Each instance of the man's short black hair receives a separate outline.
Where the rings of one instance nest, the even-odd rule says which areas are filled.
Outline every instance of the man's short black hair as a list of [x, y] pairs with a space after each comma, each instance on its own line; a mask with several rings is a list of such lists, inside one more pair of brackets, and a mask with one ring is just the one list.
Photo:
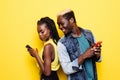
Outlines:
[[63, 17], [64, 17], [68, 20], [72, 18], [73, 18], [75, 23], [76, 23], [76, 21], [75, 16], [73, 11], [72, 10], [68, 12], [67, 11], [64, 15], [63, 13]]

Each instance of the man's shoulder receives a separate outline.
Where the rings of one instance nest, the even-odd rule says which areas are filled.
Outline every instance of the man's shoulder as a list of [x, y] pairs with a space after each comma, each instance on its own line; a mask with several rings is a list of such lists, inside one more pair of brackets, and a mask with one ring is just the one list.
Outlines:
[[62, 42], [65, 38], [64, 34], [59, 40], [58, 42]]
[[79, 28], [84, 35], [93, 35], [91, 30], [87, 29], [86, 29], [79, 27]]
[[88, 29], [86, 29], [79, 27], [79, 29], [83, 32], [87, 33], [91, 33], [92, 31]]
[[85, 29], [85, 32], [88, 33], [92, 33], [92, 31], [88, 29]]

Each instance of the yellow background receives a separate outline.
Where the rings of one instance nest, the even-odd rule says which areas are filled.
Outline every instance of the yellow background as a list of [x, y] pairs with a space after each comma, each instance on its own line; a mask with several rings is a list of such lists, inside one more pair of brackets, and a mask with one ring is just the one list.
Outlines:
[[[102, 40], [103, 41], [102, 52], [102, 62], [97, 64], [99, 80], [119, 80], [120, 78], [120, 50], [119, 52], [120, 40], [120, 1], [118, 0], [1, 0], [0, 3], [0, 80], [39, 80], [39, 68], [37, 68], [35, 63], [35, 59], [30, 56], [27, 51], [25, 47], [26, 44], [30, 44], [33, 48], [37, 48], [40, 50], [42, 46], [42, 42], [39, 40], [36, 28], [36, 23], [41, 17], [48, 16], [52, 18], [56, 21], [56, 14], [62, 10], [70, 8], [70, 9], [74, 10], [76, 16], [77, 22], [78, 25], [84, 28], [86, 28], [92, 30], [96, 39], [96, 41]], [[59, 74], [60, 76], [60, 80], [64, 80], [66, 79], [65, 74], [64, 76], [60, 70]], [[60, 30], [59, 31], [60, 36], [62, 36], [62, 34]]]

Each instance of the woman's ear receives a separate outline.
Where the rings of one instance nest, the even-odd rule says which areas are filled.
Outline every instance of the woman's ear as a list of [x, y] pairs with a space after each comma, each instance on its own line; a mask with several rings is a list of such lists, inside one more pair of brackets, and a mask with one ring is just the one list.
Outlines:
[[71, 22], [69, 23], [74, 23], [74, 19], [72, 18], [71, 17], [69, 21]]

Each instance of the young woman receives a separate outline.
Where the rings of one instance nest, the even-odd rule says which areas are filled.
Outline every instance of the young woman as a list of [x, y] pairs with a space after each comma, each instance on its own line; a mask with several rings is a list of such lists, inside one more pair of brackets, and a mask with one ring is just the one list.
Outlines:
[[43, 49], [43, 52], [39, 55], [37, 50], [35, 50], [32, 48], [28, 48], [28, 52], [29, 52], [31, 56], [35, 57], [38, 63], [38, 64], [42, 71], [41, 80], [59, 80], [58, 77], [57, 72], [55, 72], [59, 69], [60, 65], [58, 60], [58, 56], [57, 52], [56, 43], [58, 42], [59, 38], [58, 34], [54, 21], [48, 17], [43, 17], [45, 18], [41, 18], [37, 23], [37, 31], [41, 40], [44, 41], [45, 41]]

